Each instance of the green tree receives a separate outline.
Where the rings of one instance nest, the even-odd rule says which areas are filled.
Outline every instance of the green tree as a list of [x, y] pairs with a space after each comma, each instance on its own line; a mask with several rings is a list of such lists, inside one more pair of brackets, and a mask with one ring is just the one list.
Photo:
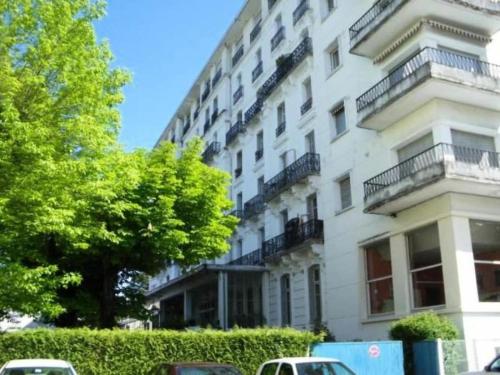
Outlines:
[[58, 320], [65, 325], [83, 324], [104, 327], [114, 326], [117, 317], [141, 314], [142, 289], [146, 275], [156, 272], [171, 260], [188, 265], [227, 251], [226, 239], [234, 229], [235, 219], [222, 213], [231, 206], [226, 197], [227, 175], [209, 168], [200, 161], [200, 143], [195, 141], [178, 159], [173, 145], [163, 145], [152, 151], [124, 152], [117, 142], [120, 120], [117, 106], [123, 99], [121, 88], [130, 80], [127, 72], [110, 67], [112, 56], [107, 45], [97, 40], [92, 24], [104, 14], [104, 3], [92, 0], [0, 0], [0, 263], [1, 275], [0, 312], [12, 309], [31, 314], [40, 313], [53, 317], [65, 312]]

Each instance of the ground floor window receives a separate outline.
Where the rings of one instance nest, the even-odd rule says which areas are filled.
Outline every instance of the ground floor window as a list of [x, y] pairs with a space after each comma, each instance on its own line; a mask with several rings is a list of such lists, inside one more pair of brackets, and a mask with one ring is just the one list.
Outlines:
[[439, 242], [439, 233], [437, 224], [434, 224], [421, 228], [407, 234], [407, 238], [413, 299], [413, 308], [421, 308], [433, 306], [445, 305], [445, 300], [444, 281], [442, 269], [441, 253]]
[[290, 274], [286, 274], [281, 277], [281, 302], [282, 322], [282, 326], [289, 326], [291, 323], [291, 295], [290, 278]]
[[480, 302], [500, 302], [500, 222], [494, 222], [475, 220], [471, 220], [470, 223], [472, 244], [475, 266], [478, 291]]
[[389, 240], [385, 240], [372, 245], [365, 248], [366, 264], [366, 280], [370, 315], [389, 313], [394, 312], [394, 302], [393, 287], [392, 270], [390, 246]]
[[308, 272], [309, 284], [309, 291], [310, 313], [311, 323], [315, 323], [317, 324], [321, 323], [322, 317], [322, 310], [321, 287], [321, 276], [320, 265], [315, 265], [310, 267]]

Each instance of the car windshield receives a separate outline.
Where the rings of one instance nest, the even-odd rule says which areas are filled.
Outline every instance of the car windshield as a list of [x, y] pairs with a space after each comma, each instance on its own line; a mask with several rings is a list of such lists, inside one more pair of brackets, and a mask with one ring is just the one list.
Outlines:
[[0, 375], [73, 375], [69, 368], [60, 368], [38, 367], [21, 367], [19, 368], [14, 368], [4, 369]]
[[223, 366], [218, 367], [216, 366], [201, 366], [197, 367], [183, 367], [179, 369], [180, 375], [241, 375], [238, 369], [233, 367]]
[[355, 375], [354, 373], [341, 363], [337, 362], [312, 362], [308, 363], [300, 363], [296, 364], [298, 375]]

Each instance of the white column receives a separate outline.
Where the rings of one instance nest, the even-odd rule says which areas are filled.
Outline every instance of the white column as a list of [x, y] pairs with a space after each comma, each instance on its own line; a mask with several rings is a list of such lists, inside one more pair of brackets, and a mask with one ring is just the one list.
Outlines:
[[406, 244], [406, 239], [403, 233], [390, 237], [391, 258], [394, 294], [394, 307], [396, 315], [405, 315], [411, 313], [411, 294], [409, 288], [410, 282], [410, 278], [407, 253]]
[[218, 273], [218, 317], [219, 323], [222, 329], [228, 329], [228, 279], [227, 272], [222, 272], [222, 271]]
[[471, 239], [469, 221], [467, 218], [457, 217], [449, 217], [438, 221], [439, 229], [441, 253], [445, 286], [446, 304], [448, 308], [457, 308], [466, 309], [478, 303], [478, 296]]

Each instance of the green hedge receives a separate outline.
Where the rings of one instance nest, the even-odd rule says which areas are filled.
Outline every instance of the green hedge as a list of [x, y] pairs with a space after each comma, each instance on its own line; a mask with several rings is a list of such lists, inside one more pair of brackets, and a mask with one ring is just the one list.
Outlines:
[[147, 374], [156, 364], [177, 361], [209, 361], [234, 364], [246, 375], [253, 375], [261, 363], [270, 359], [286, 356], [305, 356], [311, 344], [320, 341], [320, 337], [308, 332], [301, 332], [290, 329], [262, 329], [250, 330], [240, 329], [226, 332], [207, 330], [199, 332], [152, 331], [99, 331], [83, 329], [73, 330], [59, 330], [38, 330], [9, 333], [0, 335], [0, 363], [17, 358], [55, 358], [68, 360], [73, 363], [79, 375], [136, 375]]

